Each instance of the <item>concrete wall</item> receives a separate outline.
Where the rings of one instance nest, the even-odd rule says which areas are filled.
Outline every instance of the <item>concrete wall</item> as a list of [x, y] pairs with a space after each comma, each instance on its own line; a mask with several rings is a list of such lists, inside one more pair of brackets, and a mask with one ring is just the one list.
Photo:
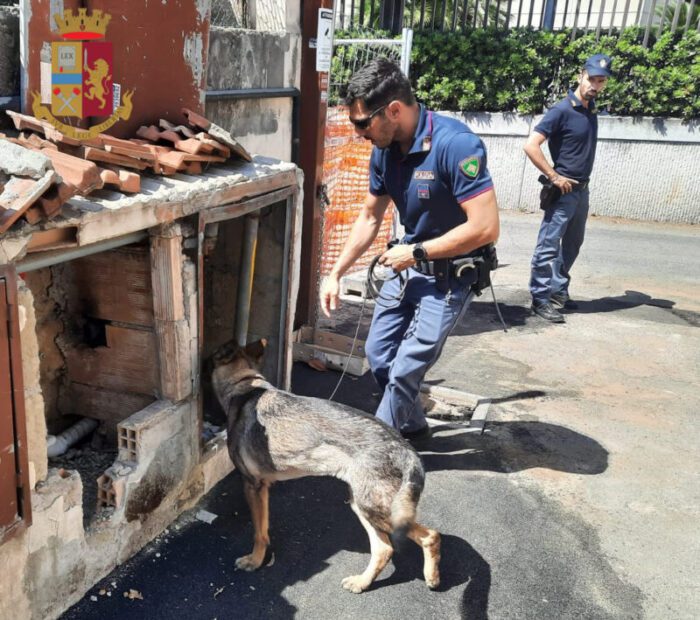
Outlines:
[[19, 61], [19, 8], [0, 6], [0, 97], [7, 97], [16, 95], [20, 92]]
[[[298, 22], [288, 23], [287, 33], [211, 28], [207, 81], [207, 91], [293, 87], [299, 88], [300, 38]], [[251, 152], [286, 160], [291, 160], [293, 99], [288, 97], [257, 99], [252, 96], [245, 99], [206, 99], [206, 114], [211, 120], [227, 129]]]
[[[599, 120], [599, 137], [596, 160], [591, 180], [591, 213], [603, 216], [623, 217], [631, 219], [695, 224], [700, 223], [700, 177], [697, 173], [700, 156], [700, 121], [685, 123], [677, 119], [632, 118], [601, 116]], [[489, 168], [494, 179], [500, 207], [511, 210], [536, 211], [539, 207], [539, 172], [529, 161], [522, 150], [526, 138], [542, 116], [525, 117], [514, 114], [460, 114], [445, 112], [444, 114], [463, 120], [483, 138], [488, 150]]]

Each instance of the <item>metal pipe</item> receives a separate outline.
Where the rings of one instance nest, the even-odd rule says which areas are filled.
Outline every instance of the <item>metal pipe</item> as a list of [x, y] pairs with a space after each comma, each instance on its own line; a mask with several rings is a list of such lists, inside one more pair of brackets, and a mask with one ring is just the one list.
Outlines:
[[259, 222], [259, 214], [251, 214], [246, 216], [245, 221], [241, 268], [239, 276], [235, 326], [235, 338], [240, 346], [246, 345], [249, 322], [255, 261], [257, 245], [257, 237]]
[[18, 112], [21, 111], [21, 99], [19, 95], [12, 96], [0, 96], [0, 110], [9, 110]]
[[139, 242], [145, 239], [149, 236], [147, 231], [139, 231], [134, 233], [84, 246], [51, 252], [41, 252], [34, 255], [30, 255], [16, 264], [16, 271], [19, 273], [24, 273], [47, 267], [127, 245]]
[[278, 87], [276, 88], [252, 88], [236, 89], [214, 90], [205, 91], [205, 99], [213, 101], [231, 99], [251, 99], [274, 98], [291, 98], [300, 96], [300, 92], [297, 88], [291, 87]]
[[543, 25], [545, 30], [551, 32], [553, 29], [556, 11], [557, 0], [546, 0], [544, 14], [544, 21]]
[[292, 223], [295, 216], [294, 210], [295, 198], [292, 196], [286, 199], [285, 227], [283, 253], [280, 313], [278, 349], [277, 386], [283, 389], [290, 389], [285, 383], [285, 378], [284, 369], [286, 356], [287, 320], [287, 302], [290, 293], [289, 280], [289, 265], [291, 261], [289, 254], [292, 243]]
[[64, 454], [69, 448], [98, 427], [98, 421], [90, 418], [84, 418], [55, 437], [52, 435], [47, 436], [47, 457], [52, 458]]

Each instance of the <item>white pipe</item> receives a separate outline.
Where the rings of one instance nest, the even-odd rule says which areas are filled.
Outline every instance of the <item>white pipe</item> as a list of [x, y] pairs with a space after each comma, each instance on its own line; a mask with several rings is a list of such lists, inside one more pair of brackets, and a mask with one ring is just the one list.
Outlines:
[[47, 449], [48, 457], [51, 458], [64, 454], [68, 448], [95, 429], [98, 425], [98, 421], [88, 418], [84, 418], [57, 436], [49, 435], [47, 438]]

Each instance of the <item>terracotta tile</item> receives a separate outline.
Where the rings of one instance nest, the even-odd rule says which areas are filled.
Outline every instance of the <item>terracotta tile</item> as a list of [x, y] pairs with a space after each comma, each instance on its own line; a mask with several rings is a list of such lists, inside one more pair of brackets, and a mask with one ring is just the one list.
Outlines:
[[126, 146], [105, 144], [104, 149], [108, 152], [141, 160], [145, 162], [152, 163], [156, 161], [156, 156], [149, 150], [140, 145]]
[[84, 150], [84, 155], [87, 160], [99, 162], [103, 162], [120, 166], [142, 170], [147, 168], [148, 164], [140, 160], [130, 157], [109, 152], [93, 147], [86, 147]]
[[193, 161], [195, 162], [190, 162], [186, 164], [185, 169], [185, 174], [198, 175], [202, 174], [202, 162]]
[[207, 132], [214, 139], [221, 142], [225, 145], [230, 148], [232, 152], [247, 161], [252, 161], [252, 157], [248, 152], [229, 132], [202, 116], [184, 107], [182, 111], [190, 124], [200, 128]]
[[18, 138], [20, 143], [29, 148], [33, 148], [37, 149], [48, 148], [54, 150], [58, 150], [58, 146], [54, 143], [44, 139], [35, 133], [25, 132], [21, 132]]
[[65, 183], [61, 183], [51, 187], [38, 199], [37, 204], [47, 218], [52, 219], [60, 213], [62, 207], [67, 201], [78, 193], [78, 189], [70, 184]]
[[201, 132], [194, 135], [195, 138], [213, 147], [214, 150], [220, 153], [220, 155], [226, 158], [230, 158], [231, 151], [228, 147], [213, 139], [210, 135], [205, 132]]
[[0, 233], [6, 232], [46, 190], [56, 178], [55, 171], [48, 171], [41, 179], [36, 180], [19, 177], [12, 178], [4, 187], [3, 192], [0, 196]]
[[171, 123], [164, 119], [159, 119], [159, 128], [166, 130], [171, 130], [180, 134], [185, 138], [195, 138], [196, 136], [194, 131], [188, 127], [184, 125], [175, 125]]
[[94, 163], [59, 151], [45, 148], [40, 151], [47, 156], [52, 162], [54, 168], [61, 177], [64, 183], [71, 185], [77, 188], [80, 195], [86, 195], [95, 189], [99, 189], [104, 186], [97, 167]]
[[115, 168], [100, 168], [100, 175], [105, 185], [114, 185], [121, 191], [127, 193], [135, 193], [140, 191], [141, 179], [137, 173]]

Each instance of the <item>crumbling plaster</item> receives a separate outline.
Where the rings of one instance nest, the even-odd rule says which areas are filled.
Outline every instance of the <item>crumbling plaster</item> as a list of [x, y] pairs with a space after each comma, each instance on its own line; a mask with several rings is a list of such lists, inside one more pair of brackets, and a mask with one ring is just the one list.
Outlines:
[[48, 463], [47, 457], [46, 438], [47, 429], [46, 424], [44, 399], [40, 379], [40, 353], [39, 340], [37, 336], [37, 323], [32, 292], [26, 284], [20, 280], [18, 287], [18, 299], [23, 379], [25, 402], [25, 411], [30, 481], [30, 485], [33, 489], [36, 482], [46, 479]]

